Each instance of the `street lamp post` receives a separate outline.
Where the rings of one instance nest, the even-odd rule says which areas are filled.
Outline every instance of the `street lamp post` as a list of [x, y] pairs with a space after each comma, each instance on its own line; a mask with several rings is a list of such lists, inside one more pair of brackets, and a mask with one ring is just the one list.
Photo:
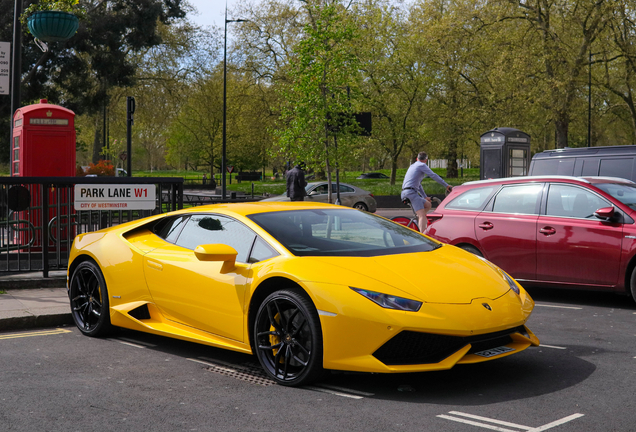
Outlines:
[[242, 22], [248, 21], [243, 19], [229, 20], [227, 18], [227, 5], [226, 3], [225, 14], [224, 39], [224, 50], [223, 73], [223, 113], [222, 136], [222, 159], [221, 163], [222, 179], [222, 200], [226, 200], [226, 171], [227, 167], [226, 150], [226, 132], [227, 116], [226, 112], [227, 106], [227, 96], [226, 92], [227, 88], [227, 23]]
[[[21, 35], [22, 31], [19, 18], [22, 13], [22, 0], [15, 0], [14, 11], [13, 40], [13, 46], [11, 70], [11, 92], [10, 133], [9, 142], [11, 143], [9, 147], [10, 152], [12, 152], [13, 144], [12, 145], [13, 139], [12, 135], [13, 131], [13, 116], [16, 110], [20, 108], [21, 100], [21, 53], [22, 49], [21, 44]], [[11, 169], [11, 174], [13, 174], [13, 163]], [[11, 156], [8, 160], [12, 161]]]

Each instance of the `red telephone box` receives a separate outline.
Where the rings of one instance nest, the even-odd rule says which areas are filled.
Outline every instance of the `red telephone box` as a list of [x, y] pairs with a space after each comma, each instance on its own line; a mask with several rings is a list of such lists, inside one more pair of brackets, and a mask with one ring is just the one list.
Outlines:
[[11, 157], [11, 176], [63, 177], [76, 175], [76, 136], [74, 124], [74, 112], [58, 105], [48, 104], [47, 99], [42, 99], [39, 104], [34, 104], [17, 109], [13, 118], [14, 124]]

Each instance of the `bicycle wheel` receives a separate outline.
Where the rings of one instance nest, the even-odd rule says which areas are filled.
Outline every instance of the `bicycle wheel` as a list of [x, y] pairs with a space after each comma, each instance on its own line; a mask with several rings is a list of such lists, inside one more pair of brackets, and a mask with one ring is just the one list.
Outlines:
[[419, 228], [417, 224], [414, 219], [410, 219], [406, 217], [402, 216], [398, 216], [391, 219], [393, 221], [400, 224], [412, 229], [415, 231], [419, 232]]

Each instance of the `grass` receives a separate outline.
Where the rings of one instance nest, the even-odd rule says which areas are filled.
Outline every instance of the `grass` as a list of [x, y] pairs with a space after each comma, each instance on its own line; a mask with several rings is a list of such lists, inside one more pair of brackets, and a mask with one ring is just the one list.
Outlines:
[[[355, 179], [361, 174], [361, 171], [349, 171], [340, 173], [340, 181], [356, 186], [379, 196], [400, 194], [403, 179], [407, 168], [397, 170], [395, 185], [390, 185], [389, 179], [371, 179], [359, 180]], [[226, 178], [228, 191], [243, 192], [247, 194], [252, 194], [252, 183], [254, 186], [254, 194], [260, 196], [265, 194], [274, 195], [284, 194], [286, 190], [284, 176], [276, 180], [271, 179], [271, 173], [266, 173], [266, 178], [262, 181], [247, 181], [237, 182], [234, 173]], [[201, 184], [203, 172], [189, 171], [169, 171], [139, 172], [135, 171], [133, 176], [146, 177], [184, 177], [185, 183]], [[479, 180], [479, 168], [463, 169], [463, 177], [452, 179], [445, 178], [447, 169], [434, 169], [432, 170], [444, 178], [450, 185], [459, 185], [469, 181]], [[423, 181], [423, 186], [427, 194], [444, 194], [444, 188], [431, 179], [427, 178]], [[381, 172], [390, 177], [390, 170], [377, 170], [376, 172]], [[217, 185], [220, 186], [220, 177], [217, 173]], [[335, 181], [335, 173], [332, 173], [332, 181]]]

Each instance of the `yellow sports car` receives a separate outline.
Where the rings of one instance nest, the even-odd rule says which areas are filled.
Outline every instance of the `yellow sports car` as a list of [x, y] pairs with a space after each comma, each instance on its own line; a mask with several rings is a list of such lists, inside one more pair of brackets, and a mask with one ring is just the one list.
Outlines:
[[75, 237], [69, 261], [68, 284], [72, 316], [81, 332], [91, 337], [106, 334], [114, 325], [256, 355], [267, 374], [281, 385], [303, 385], [320, 378], [325, 369], [385, 373], [431, 371], [500, 358], [539, 344], [537, 337], [525, 326], [535, 304], [526, 291], [498, 267], [456, 247], [439, 243], [410, 229], [373, 214], [327, 204], [294, 202], [209, 205], [158, 215]]

